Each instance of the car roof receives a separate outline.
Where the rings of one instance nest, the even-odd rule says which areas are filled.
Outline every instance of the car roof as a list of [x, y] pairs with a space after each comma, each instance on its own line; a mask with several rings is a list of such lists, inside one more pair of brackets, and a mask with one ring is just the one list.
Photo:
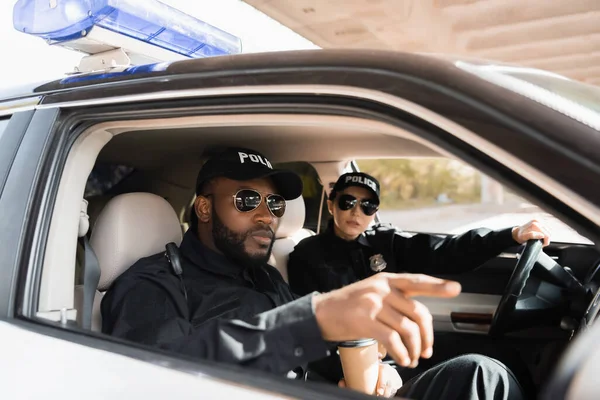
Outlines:
[[[69, 75], [58, 79], [41, 82], [31, 83], [0, 91], [0, 102], [34, 96], [44, 95], [87, 88], [105, 88], [111, 86], [129, 87], [123, 91], [131, 92], [131, 87], [140, 82], [168, 77], [172, 79], [182, 76], [201, 73], [220, 74], [260, 67], [300, 69], [314, 67], [327, 67], [341, 70], [345, 69], [360, 68], [393, 69], [424, 78], [451, 72], [457, 77], [471, 75], [455, 67], [454, 63], [459, 59], [448, 55], [404, 53], [398, 52], [360, 50], [303, 50], [265, 53], [245, 54], [151, 64]], [[95, 96], [99, 98], [107, 95], [99, 91]], [[466, 60], [463, 56], [459, 60]]]

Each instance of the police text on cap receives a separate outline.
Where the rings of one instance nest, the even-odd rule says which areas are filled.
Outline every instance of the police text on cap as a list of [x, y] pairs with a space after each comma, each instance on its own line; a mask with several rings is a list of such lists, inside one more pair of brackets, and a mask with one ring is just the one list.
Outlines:
[[267, 159], [262, 157], [262, 156], [254, 154], [249, 154], [242, 152], [238, 152], [239, 157], [242, 164], [244, 164], [245, 160], [249, 159], [251, 162], [263, 164], [264, 165], [271, 169], [273, 169], [272, 165], [271, 164]]
[[374, 191], [377, 192], [377, 186], [375, 182], [370, 179], [360, 176], [347, 176], [345, 180], [346, 185], [348, 182], [357, 183], [365, 185], [369, 187]]

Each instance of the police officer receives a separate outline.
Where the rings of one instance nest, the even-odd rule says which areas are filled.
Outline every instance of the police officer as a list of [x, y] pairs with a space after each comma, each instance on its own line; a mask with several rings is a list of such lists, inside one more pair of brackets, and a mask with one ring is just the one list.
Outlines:
[[[433, 332], [431, 317], [426, 307], [410, 298], [414, 296], [454, 297], [461, 291], [458, 283], [421, 275], [403, 274], [382, 274], [329, 293], [312, 293], [300, 298], [293, 294], [277, 270], [267, 264], [280, 218], [285, 212], [285, 200], [300, 197], [302, 190], [301, 178], [291, 172], [273, 169], [266, 157], [252, 150], [229, 148], [207, 161], [198, 175], [191, 229], [186, 233], [179, 249], [180, 270], [162, 253], [139, 260], [115, 281], [104, 297], [101, 306], [104, 333], [199, 358], [232, 363], [280, 374], [327, 356], [338, 341], [366, 337], [377, 338], [387, 349], [389, 354], [402, 365], [409, 365], [419, 358], [431, 356]], [[469, 356], [442, 364], [402, 387], [398, 393], [416, 398], [438, 398], [448, 392], [458, 397], [490, 395], [494, 398], [522, 398], [516, 382], [501, 364], [480, 356]], [[381, 367], [378, 393], [390, 396], [401, 385], [395, 369]], [[487, 389], [478, 384], [482, 379], [491, 386]], [[449, 374], [455, 377], [449, 388]]]
[[443, 238], [427, 234], [407, 235], [395, 229], [390, 224], [379, 224], [369, 229], [380, 204], [380, 183], [373, 177], [364, 173], [345, 173], [336, 181], [327, 201], [328, 208], [333, 217], [327, 230], [322, 234], [304, 239], [298, 244], [290, 255], [288, 263], [289, 282], [293, 292], [300, 295], [316, 291], [325, 292], [342, 287], [373, 275], [380, 271], [431, 274], [446, 274], [466, 272], [479, 266], [511, 246], [524, 243], [531, 239], [543, 239], [546, 246], [549, 242], [549, 235], [546, 229], [535, 220], [522, 226], [495, 231], [487, 229], [474, 229], [460, 235]]

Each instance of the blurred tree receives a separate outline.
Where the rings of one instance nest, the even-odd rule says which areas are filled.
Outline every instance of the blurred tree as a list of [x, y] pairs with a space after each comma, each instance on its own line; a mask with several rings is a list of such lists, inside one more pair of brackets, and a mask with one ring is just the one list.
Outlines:
[[381, 197], [383, 209], [391, 209], [421, 207], [435, 204], [441, 198], [447, 198], [453, 203], [474, 203], [480, 201], [481, 179], [478, 171], [463, 163], [455, 160], [438, 158], [439, 159], [401, 159], [357, 160], [359, 169], [374, 176], [380, 181], [382, 193]]

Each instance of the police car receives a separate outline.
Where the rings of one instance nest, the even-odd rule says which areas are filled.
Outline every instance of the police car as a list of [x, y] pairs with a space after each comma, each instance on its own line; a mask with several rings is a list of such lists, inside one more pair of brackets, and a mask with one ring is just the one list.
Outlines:
[[[155, 1], [19, 1], [15, 9], [15, 27], [56, 44], [88, 53], [76, 75], [0, 94], [0, 365], [0, 398], [290, 398], [360, 398], [357, 394], [326, 385], [293, 381], [232, 366], [194, 360], [100, 334], [99, 300], [120, 267], [160, 251], [187, 228], [189, 210], [194, 198], [194, 181], [207, 149], [225, 145], [249, 147], [268, 155], [272, 163], [297, 169], [307, 184], [304, 198], [291, 201], [275, 241], [273, 262], [284, 275], [286, 258], [297, 241], [322, 229], [323, 202], [331, 182], [361, 159], [440, 157], [462, 160], [562, 220], [590, 241], [585, 243], [555, 242], [543, 250], [554, 263], [535, 263], [540, 251], [511, 249], [471, 273], [448, 277], [460, 281], [464, 291], [458, 298], [441, 302], [422, 299], [434, 316], [436, 335], [433, 363], [463, 352], [479, 352], [504, 360], [530, 389], [544, 399], [596, 399], [600, 390], [597, 372], [600, 367], [600, 324], [595, 322], [599, 309], [600, 226], [600, 90], [547, 72], [479, 60], [373, 51], [309, 51], [240, 55], [240, 40]], [[131, 193], [140, 195], [137, 210], [120, 209], [96, 223], [110, 201]], [[170, 207], [156, 208], [147, 196], [166, 199]], [[180, 227], [174, 233], [160, 224]]]

